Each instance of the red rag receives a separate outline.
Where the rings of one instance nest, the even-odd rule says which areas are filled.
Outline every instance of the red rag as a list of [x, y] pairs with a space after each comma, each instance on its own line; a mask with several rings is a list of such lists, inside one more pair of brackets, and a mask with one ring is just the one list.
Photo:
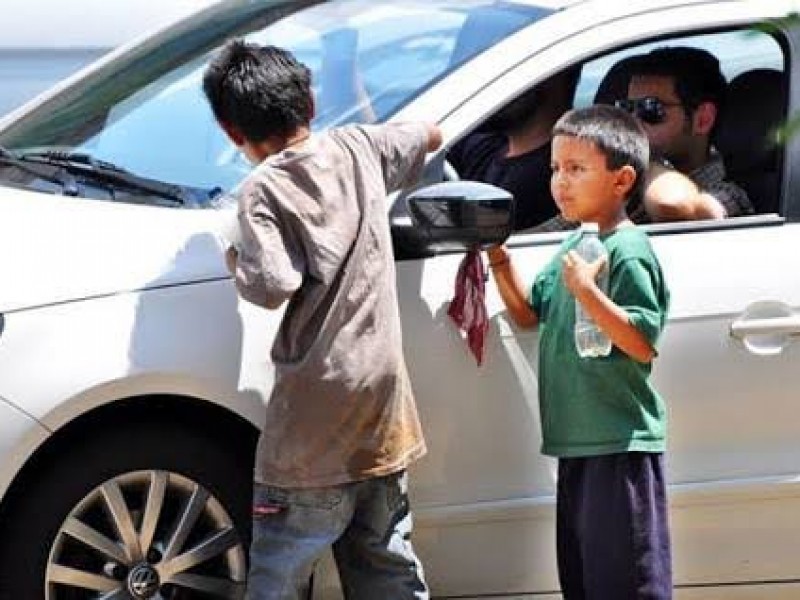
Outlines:
[[455, 283], [455, 294], [449, 305], [448, 314], [460, 329], [466, 333], [468, 345], [475, 357], [479, 366], [482, 364], [485, 337], [489, 326], [487, 313], [485, 305], [485, 279], [483, 262], [480, 249], [476, 248], [468, 251], [461, 263], [458, 270]]

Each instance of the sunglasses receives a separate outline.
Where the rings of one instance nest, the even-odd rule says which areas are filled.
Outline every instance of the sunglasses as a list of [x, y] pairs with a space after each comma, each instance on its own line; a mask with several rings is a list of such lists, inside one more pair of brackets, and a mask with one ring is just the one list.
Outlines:
[[666, 108], [672, 106], [682, 106], [681, 102], [665, 102], [658, 98], [652, 96], [642, 97], [643, 98], [617, 100], [614, 105], [632, 114], [643, 122], [651, 125], [663, 123], [666, 119]]

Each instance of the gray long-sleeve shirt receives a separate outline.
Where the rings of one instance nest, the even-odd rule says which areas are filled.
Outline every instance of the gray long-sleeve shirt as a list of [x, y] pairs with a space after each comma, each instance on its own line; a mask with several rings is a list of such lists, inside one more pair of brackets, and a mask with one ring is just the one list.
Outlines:
[[286, 487], [313, 487], [333, 485], [386, 475], [400, 470], [425, 453], [425, 445], [403, 356], [394, 267], [385, 200], [387, 193], [413, 183], [419, 176], [427, 147], [428, 133], [424, 124], [392, 124], [380, 126], [349, 126], [314, 135], [301, 147], [270, 157], [253, 172], [238, 189], [242, 245], [235, 278], [241, 296], [261, 306], [289, 300], [271, 354], [276, 374], [258, 451], [256, 481]]

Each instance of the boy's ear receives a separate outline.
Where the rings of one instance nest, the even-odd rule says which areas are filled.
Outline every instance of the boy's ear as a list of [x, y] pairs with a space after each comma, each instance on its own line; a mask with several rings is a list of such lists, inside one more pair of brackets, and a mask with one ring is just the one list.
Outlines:
[[220, 125], [225, 132], [227, 136], [235, 146], [240, 147], [244, 145], [245, 139], [244, 135], [234, 126], [220, 121]]
[[625, 165], [617, 170], [617, 174], [615, 183], [621, 198], [627, 198], [636, 183], [636, 171], [632, 165]]
[[316, 103], [313, 94], [311, 94], [309, 98], [309, 122], [313, 120], [316, 115]]

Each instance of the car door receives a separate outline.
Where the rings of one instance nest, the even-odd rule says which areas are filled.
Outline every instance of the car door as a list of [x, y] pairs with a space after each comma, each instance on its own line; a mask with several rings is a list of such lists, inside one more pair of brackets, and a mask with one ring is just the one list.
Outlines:
[[[792, 598], [800, 571], [793, 559], [800, 550], [800, 490], [798, 483], [800, 405], [795, 401], [800, 381], [796, 337], [800, 280], [791, 275], [800, 240], [792, 191], [799, 185], [790, 160], [799, 150], [795, 140], [786, 149], [782, 188], [782, 216], [759, 215], [714, 223], [683, 223], [648, 226], [672, 292], [671, 314], [654, 368], [653, 381], [667, 402], [670, 420], [668, 462], [676, 584], [683, 598], [729, 597], [731, 583], [743, 593]], [[407, 356], [430, 446], [429, 455], [413, 471], [418, 528], [417, 541], [435, 592], [442, 595], [537, 594], [557, 591], [553, 536], [554, 462], [539, 453], [535, 332], [521, 332], [508, 322], [492, 281], [487, 282], [487, 307], [491, 322], [484, 365], [478, 366], [446, 313], [461, 254], [447, 254], [398, 262], [398, 280]], [[571, 36], [535, 54], [448, 115], [441, 124], [450, 137], [457, 137], [528, 82], [551, 74], [555, 68], [672, 32], [686, 35], [721, 26], [752, 24], [766, 16], [758, 2], [701, 3], [670, 9], [655, 8]], [[514, 235], [508, 243], [523, 280], [530, 282], [556, 249], [562, 234]], [[769, 7], [775, 17], [782, 9], [777, 3]]]

